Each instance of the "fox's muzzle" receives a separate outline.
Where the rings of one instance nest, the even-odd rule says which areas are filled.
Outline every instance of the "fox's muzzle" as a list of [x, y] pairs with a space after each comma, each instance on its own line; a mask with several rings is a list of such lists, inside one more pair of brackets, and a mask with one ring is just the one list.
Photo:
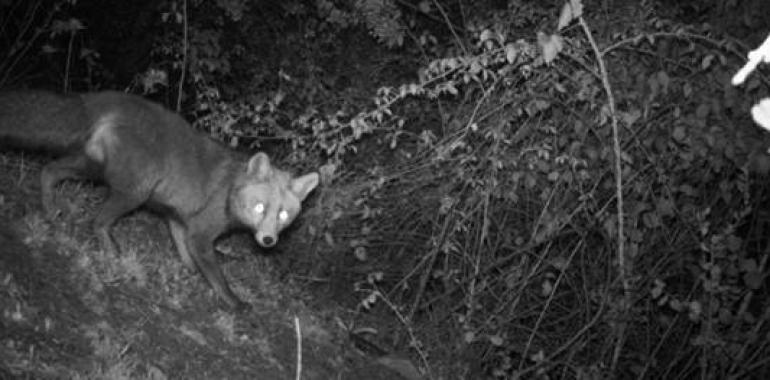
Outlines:
[[274, 246], [277, 241], [277, 239], [273, 236], [269, 234], [264, 235], [260, 236], [262, 234], [258, 233], [255, 236], [256, 241], [263, 247], [265, 248], [269, 248]]

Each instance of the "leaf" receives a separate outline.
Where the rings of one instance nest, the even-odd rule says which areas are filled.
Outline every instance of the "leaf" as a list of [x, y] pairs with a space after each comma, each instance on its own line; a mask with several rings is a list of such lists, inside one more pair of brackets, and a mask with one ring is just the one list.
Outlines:
[[582, 16], [583, 5], [582, 4], [582, 0], [570, 0], [565, 3], [561, 10], [558, 22], [557, 30], [559, 31], [568, 25], [574, 20]]
[[354, 249], [354, 255], [356, 259], [363, 262], [363, 261], [367, 261], [368, 257], [368, 255], [365, 247], [361, 246], [359, 246]]
[[682, 184], [678, 189], [678, 191], [688, 196], [693, 196], [697, 195], [695, 190], [692, 186], [687, 184]]
[[331, 234], [332, 233], [326, 232], [324, 234], [324, 239], [326, 243], [330, 246], [335, 246], [334, 240]]
[[570, 4], [572, 8], [573, 18], [578, 18], [582, 16], [583, 8], [582, 0], [570, 0]]
[[649, 229], [653, 229], [661, 226], [662, 225], [658, 214], [654, 212], [647, 212], [643, 214], [642, 215], [642, 220], [644, 224], [645, 227]]
[[498, 335], [494, 335], [489, 337], [489, 341], [495, 346], [502, 346], [503, 342], [503, 338]]
[[651, 291], [651, 296], [652, 294], [653, 299], [658, 299], [663, 293], [665, 287], [665, 283], [662, 281], [658, 279], [655, 280], [655, 285]]
[[482, 70], [482, 66], [478, 60], [474, 60], [471, 64], [470, 69], [469, 67], [469, 72], [474, 75], [478, 74]]
[[545, 297], [549, 296], [553, 291], [553, 284], [550, 280], [546, 280], [542, 282], [541, 290], [541, 294], [544, 298]]
[[633, 109], [632, 111], [628, 112], [620, 112], [621, 119], [623, 120], [626, 125], [630, 127], [631, 126], [640, 118], [642, 114], [641, 111], [637, 109]]
[[549, 173], [547, 177], [548, 180], [552, 182], [554, 182], [558, 180], [560, 176], [559, 172], [558, 171], [554, 171], [550, 173]]
[[730, 252], [735, 253], [739, 252], [742, 246], [742, 239], [737, 236], [731, 234], [727, 238], [727, 248]]
[[483, 42], [492, 38], [493, 38], [493, 33], [492, 31], [488, 29], [484, 29], [481, 34], [479, 38], [480, 42]]
[[506, 59], [508, 63], [513, 64], [515, 61], [517, 57], [519, 52], [515, 44], [511, 43], [507, 43], [509, 44], [506, 44], [504, 50], [505, 48]]
[[681, 142], [686, 138], [686, 131], [684, 126], [678, 125], [680, 126], [675, 127], [672, 136], [676, 141]]
[[457, 95], [458, 94], [458, 90], [456, 88], [453, 83], [449, 82], [450, 83], [447, 83], [445, 87], [448, 92], [453, 95]]
[[690, 98], [693, 92], [692, 84], [688, 82], [684, 84], [683, 89], [683, 93], [685, 98]]
[[744, 273], [743, 280], [747, 287], [753, 290], [759, 289], [762, 285], [764, 280], [764, 276], [762, 273], [755, 271]]
[[719, 321], [725, 324], [728, 324], [732, 323], [732, 318], [733, 318], [732, 314], [730, 310], [726, 308], [720, 308], [718, 314]]
[[674, 202], [669, 198], [660, 198], [656, 203], [656, 211], [662, 216], [674, 216]]
[[570, 23], [574, 19], [572, 9], [572, 7], [569, 2], [565, 2], [561, 10], [557, 26], [557, 30], [560, 31]]
[[562, 39], [559, 35], [555, 34], [551, 35], [547, 35], [542, 32], [538, 32], [538, 44], [540, 45], [545, 63], [550, 64], [563, 49], [563, 44]]
[[705, 120], [709, 113], [709, 105], [705, 103], [701, 103], [697, 108], [695, 114], [697, 118], [703, 120], [704, 118]]
[[697, 321], [699, 320], [701, 315], [702, 315], [702, 306], [700, 302], [696, 301], [691, 301], [688, 305], [688, 317], [693, 321]]

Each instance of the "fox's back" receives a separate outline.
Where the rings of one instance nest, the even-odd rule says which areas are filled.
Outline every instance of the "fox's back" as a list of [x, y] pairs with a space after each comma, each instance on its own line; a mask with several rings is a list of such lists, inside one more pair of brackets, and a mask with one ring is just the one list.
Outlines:
[[196, 210], [215, 193], [224, 191], [222, 184], [231, 180], [231, 166], [238, 164], [237, 155], [192, 129], [183, 118], [159, 105], [137, 96], [116, 92], [103, 92], [82, 95], [82, 100], [92, 122], [90, 136], [84, 148], [87, 156], [105, 167], [105, 175], [112, 173], [118, 177], [111, 182], [124, 181], [128, 184], [142, 183], [153, 189], [149, 203], [169, 206], [179, 213], [185, 209]]

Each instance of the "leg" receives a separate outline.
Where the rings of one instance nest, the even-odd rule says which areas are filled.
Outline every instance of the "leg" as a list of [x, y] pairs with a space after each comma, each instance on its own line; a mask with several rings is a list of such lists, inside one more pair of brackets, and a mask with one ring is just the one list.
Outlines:
[[179, 254], [183, 262], [190, 270], [195, 271], [198, 269], [189, 252], [187, 248], [187, 245], [185, 237], [185, 229], [183, 225], [179, 222], [173, 219], [169, 219], [169, 226], [172, 238]]
[[214, 238], [204, 233], [187, 235], [187, 245], [190, 250], [191, 256], [206, 279], [213, 288], [219, 297], [225, 301], [229, 306], [237, 311], [241, 311], [247, 309], [248, 305], [239, 299], [232, 291], [227, 283], [225, 278], [217, 261], [213, 246], [213, 242]]
[[109, 196], [99, 212], [95, 220], [95, 230], [100, 240], [103, 247], [109, 255], [115, 256], [119, 255], [119, 249], [110, 232], [111, 227], [113, 226], [116, 220], [125, 214], [137, 208], [144, 202], [144, 198], [135, 197], [123, 192], [117, 191], [111, 188]]
[[89, 171], [93, 168], [94, 164], [85, 156], [81, 154], [68, 156], [52, 162], [43, 167], [40, 178], [43, 208], [51, 216], [55, 216], [57, 213], [54, 200], [55, 186], [64, 179], [74, 179], [88, 177]]

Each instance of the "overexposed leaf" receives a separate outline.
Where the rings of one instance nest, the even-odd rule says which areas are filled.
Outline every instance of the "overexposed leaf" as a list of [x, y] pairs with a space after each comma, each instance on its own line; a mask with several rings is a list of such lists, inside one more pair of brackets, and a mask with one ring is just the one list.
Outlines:
[[754, 105], [751, 110], [751, 114], [754, 121], [760, 126], [766, 130], [770, 131], [770, 98], [766, 98], [761, 100], [758, 104]]
[[538, 32], [538, 44], [540, 45], [544, 61], [548, 64], [552, 62], [563, 48], [563, 44], [562, 39], [559, 35], [555, 34], [551, 35], [547, 35], [541, 32]]
[[558, 21], [557, 30], [561, 30], [565, 27], [572, 21], [574, 17], [573, 18], [572, 8], [569, 2], [565, 2], [561, 10]]
[[519, 53], [517, 48], [515, 44], [511, 43], [507, 43], [509, 44], [506, 44], [504, 49], [505, 49], [506, 58], [507, 62], [511, 64], [514, 63]]
[[492, 31], [488, 29], [484, 29], [481, 34], [479, 38], [480, 42], [483, 42], [490, 39], [491, 37], [492, 39], [494, 35]]
[[572, 13], [574, 18], [578, 18], [582, 16], [583, 7], [582, 0], [570, 0], [570, 4], [572, 8]]

